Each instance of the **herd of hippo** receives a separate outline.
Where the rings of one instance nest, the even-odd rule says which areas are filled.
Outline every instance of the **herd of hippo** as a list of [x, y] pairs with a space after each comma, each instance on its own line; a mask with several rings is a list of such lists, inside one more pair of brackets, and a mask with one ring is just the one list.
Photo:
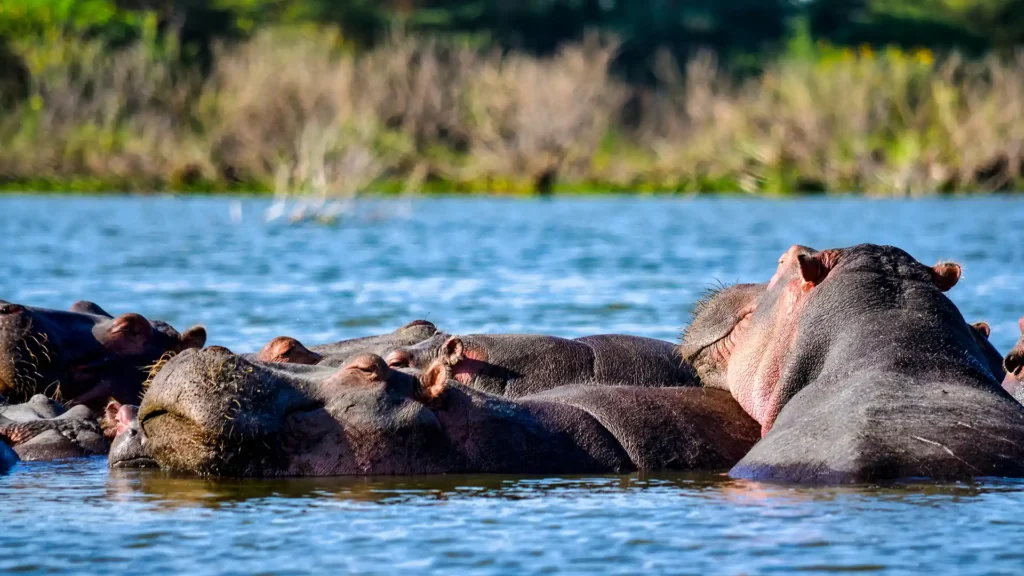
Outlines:
[[221, 346], [207, 346], [202, 326], [180, 333], [168, 324], [131, 313], [113, 317], [94, 303], [78, 302], [67, 312], [0, 303], [0, 472], [17, 462], [108, 454], [110, 467], [154, 467], [198, 475], [249, 476], [405, 475], [459, 473], [616, 473], [665, 470], [723, 471], [737, 478], [808, 483], [870, 482], [915, 477], [954, 480], [985, 476], [1024, 477], [1024, 337], [1004, 359], [989, 342], [986, 323], [968, 324], [944, 293], [956, 286], [962, 271], [956, 263], [926, 266], [896, 247], [867, 244], [823, 251], [794, 245], [779, 260], [776, 272], [767, 283], [735, 285], [712, 292], [698, 303], [680, 345], [636, 336], [600, 335], [573, 339], [521, 334], [451, 335], [420, 319], [387, 334], [309, 347], [290, 337], [277, 337], [256, 353], [236, 354]]

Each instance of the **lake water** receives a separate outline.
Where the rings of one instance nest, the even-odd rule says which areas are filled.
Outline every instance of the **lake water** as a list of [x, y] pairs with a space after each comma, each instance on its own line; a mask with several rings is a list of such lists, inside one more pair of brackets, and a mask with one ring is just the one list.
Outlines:
[[[1017, 338], [1016, 318], [1024, 313], [1024, 202], [1002, 198], [905, 202], [833, 199], [770, 202], [740, 199], [420, 200], [361, 203], [336, 226], [266, 223], [267, 202], [262, 200], [1, 197], [0, 246], [4, 261], [0, 299], [62, 309], [79, 299], [95, 300], [114, 314], [133, 310], [183, 328], [199, 322], [208, 328], [211, 343], [250, 352], [278, 334], [294, 335], [308, 344], [388, 331], [414, 318], [427, 318], [449, 332], [539, 332], [570, 336], [614, 331], [675, 340], [694, 300], [718, 282], [764, 281], [774, 272], [778, 256], [794, 242], [821, 248], [868, 242], [896, 244], [927, 263], [949, 258], [965, 264], [965, 277], [950, 294], [968, 320], [988, 320], [994, 344], [1004, 352]], [[801, 488], [732, 481], [722, 476], [500, 477], [363, 478], [223, 481], [176, 477], [153, 471], [107, 471], [104, 459], [20, 465], [0, 480], [0, 572], [361, 573], [727, 573], [871, 571], [894, 573], [1014, 574], [1024, 567], [1018, 538], [1024, 528], [1024, 482], [997, 481], [947, 485], [909, 483], [883, 487]]]

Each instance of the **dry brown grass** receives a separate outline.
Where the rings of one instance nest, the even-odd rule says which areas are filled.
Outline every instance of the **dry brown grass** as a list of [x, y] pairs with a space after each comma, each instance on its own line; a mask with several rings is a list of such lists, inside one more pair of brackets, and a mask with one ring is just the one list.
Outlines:
[[964, 61], [954, 57], [937, 64], [928, 53], [832, 51], [815, 60], [781, 61], [758, 77], [741, 82], [724, 73], [710, 54], [679, 65], [663, 56], [656, 66], [661, 88], [652, 92], [630, 89], [608, 74], [617, 44], [597, 37], [565, 47], [549, 58], [477, 50], [460, 44], [397, 36], [371, 52], [354, 55], [332, 33], [272, 31], [217, 53], [213, 70], [205, 81], [188, 74], [140, 46], [112, 54], [89, 42], [63, 41], [22, 49], [34, 74], [31, 99], [0, 114], [0, 177], [13, 181], [93, 179], [138, 188], [188, 187], [196, 182], [262, 184], [286, 193], [309, 193], [311, 206], [320, 207], [331, 198], [347, 198], [386, 181], [413, 190], [430, 181], [444, 181], [456, 189], [525, 190], [580, 184], [627, 189], [785, 191], [804, 189], [864, 192], [881, 195], [919, 195], [945, 190], [998, 189], [1020, 185], [1024, 152], [1024, 59]]

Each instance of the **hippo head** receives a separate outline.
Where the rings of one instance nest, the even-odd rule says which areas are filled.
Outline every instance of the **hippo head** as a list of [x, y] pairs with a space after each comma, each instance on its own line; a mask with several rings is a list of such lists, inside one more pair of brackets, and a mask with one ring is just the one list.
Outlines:
[[1016, 398], [1020, 399], [1024, 398], [1024, 358], [1024, 316], [1017, 321], [1021, 332], [1021, 337], [1013, 348], [1007, 355], [1004, 360], [1003, 365], [1006, 375], [1002, 386]]
[[111, 468], [138, 468], [157, 467], [156, 463], [147, 453], [147, 440], [138, 422], [138, 406], [130, 405], [122, 405], [116, 402], [111, 402], [107, 408], [107, 412], [101, 423], [107, 436], [113, 438], [108, 456], [108, 461]]
[[255, 359], [262, 362], [288, 363], [308, 365], [314, 365], [323, 360], [323, 356], [311, 351], [295, 338], [284, 336], [273, 339], [255, 355]]
[[200, 350], [188, 350], [169, 361], [152, 382], [140, 407], [137, 419], [147, 439], [147, 451], [163, 468], [204, 475], [248, 476], [406, 474], [443, 472], [450, 448], [438, 419], [429, 407], [434, 382], [443, 377], [439, 369], [418, 375], [390, 369], [379, 355], [359, 355], [340, 368], [266, 363], [246, 360], [218, 346]]
[[[741, 340], [737, 342], [729, 359], [726, 378], [729, 390], [749, 414], [762, 425], [762, 434], [769, 431], [783, 406], [815, 377], [827, 360], [852, 364], [878, 352], [879, 345], [891, 350], [912, 337], [899, 331], [896, 320], [908, 314], [930, 319], [921, 329], [932, 331], [962, 330], [964, 338], [974, 341], [967, 325], [951, 303], [940, 293], [951, 289], [960, 278], [961, 270], [958, 264], [948, 263], [928, 267], [896, 247], [864, 244], [848, 248], [818, 251], [802, 246], [793, 246], [780, 258], [776, 272], [757, 301]], [[842, 339], [855, 339], [863, 349], [864, 356], [839, 359], [828, 358], [831, 345]], [[928, 340], [930, 333], [916, 334], [917, 341]]]
[[206, 334], [202, 327], [195, 327], [181, 334], [164, 322], [149, 320], [138, 314], [125, 314], [114, 318], [92, 302], [77, 302], [68, 312], [36, 308], [0, 301], [0, 392], [13, 402], [25, 401], [35, 394], [40, 393], [88, 405], [98, 411], [110, 396], [124, 402], [137, 402], [149, 369], [166, 354], [205, 344]]
[[711, 291], [694, 306], [691, 322], [683, 334], [680, 352], [681, 357], [693, 366], [705, 387], [727, 389], [726, 374], [729, 359], [737, 342], [743, 337], [759, 296], [764, 293], [767, 284], [740, 284]]

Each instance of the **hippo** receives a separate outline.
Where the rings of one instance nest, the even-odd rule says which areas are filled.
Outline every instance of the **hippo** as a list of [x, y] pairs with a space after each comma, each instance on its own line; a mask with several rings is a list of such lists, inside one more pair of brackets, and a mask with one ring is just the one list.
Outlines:
[[624, 335], [600, 335], [569, 339], [540, 335], [510, 334], [450, 336], [441, 332], [418, 344], [393, 350], [385, 359], [392, 368], [408, 368], [423, 369], [438, 359], [451, 366], [456, 380], [465, 385], [487, 392], [513, 398], [525, 396], [570, 383], [612, 384], [649, 387], [698, 386], [700, 382], [692, 367], [683, 361], [674, 345], [660, 340]]
[[110, 397], [126, 403], [137, 403], [150, 368], [166, 355], [204, 346], [206, 331], [198, 325], [181, 334], [163, 321], [151, 321], [133, 312], [114, 318], [94, 303], [82, 301], [74, 304], [69, 311], [36, 308], [0, 301], [0, 392], [12, 402], [24, 402], [36, 394], [46, 394], [59, 400], [83, 404], [96, 411], [101, 411]]
[[438, 360], [422, 371], [390, 368], [378, 354], [361, 354], [340, 368], [259, 362], [238, 356], [221, 347], [185, 351], [169, 361], [154, 379], [137, 413], [149, 455], [164, 469], [192, 474], [239, 477], [363, 475], [412, 475], [454, 473], [618, 473], [642, 470], [724, 470], [740, 459], [759, 438], [759, 427], [725, 391], [695, 387], [673, 388], [563, 386], [514, 400], [472, 388], [454, 380], [451, 365]]
[[84, 457], [107, 454], [109, 443], [96, 414], [85, 405], [77, 405], [68, 409], [54, 400], [42, 395], [36, 395], [23, 404], [0, 406], [0, 440], [11, 446], [22, 461], [45, 461], [59, 459]]
[[1003, 381], [1003, 388], [1020, 402], [1024, 403], [1024, 316], [1017, 321], [1021, 332], [1021, 337], [1013, 348], [1006, 356], [1003, 362], [1003, 366], [1005, 371], [1005, 377]]
[[430, 338], [439, 332], [435, 324], [419, 318], [387, 334], [344, 340], [336, 343], [314, 346], [308, 348], [295, 338], [284, 336], [273, 339], [258, 352], [248, 358], [264, 362], [292, 363], [309, 365], [320, 364], [332, 366], [341, 366], [350, 358], [363, 353], [372, 353], [383, 355], [397, 348], [416, 344]]
[[693, 367], [702, 385], [706, 387], [727, 390], [726, 373], [728, 359], [734, 346], [734, 335], [741, 333], [748, 322], [757, 300], [767, 287], [767, 283], [755, 284], [739, 284], [712, 290], [696, 303], [691, 314], [691, 322], [683, 332], [679, 352], [682, 359]]
[[955, 262], [926, 267], [898, 247], [864, 244], [846, 248], [819, 251], [795, 245], [779, 260], [779, 266], [740, 333], [736, 334], [727, 367], [728, 390], [762, 427], [763, 438], [729, 473], [736, 478], [809, 483], [848, 483], [882, 481], [913, 477], [954, 480], [983, 476], [1024, 477], [1024, 408], [1000, 387], [972, 329], [944, 293], [956, 285], [962, 270]]
[[157, 464], [148, 454], [146, 450], [146, 440], [138, 421], [138, 406], [112, 403], [108, 407], [108, 413], [113, 412], [112, 422], [114, 426], [112, 433], [114, 437], [110, 447], [108, 461], [110, 468], [156, 468]]

